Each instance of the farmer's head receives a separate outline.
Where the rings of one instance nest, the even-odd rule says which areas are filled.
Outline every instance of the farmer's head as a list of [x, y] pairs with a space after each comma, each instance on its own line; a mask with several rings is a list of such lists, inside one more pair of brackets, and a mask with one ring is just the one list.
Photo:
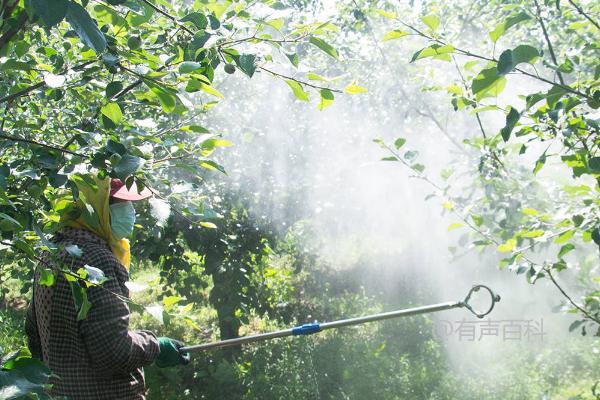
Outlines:
[[116, 257], [125, 267], [129, 266], [131, 259], [128, 237], [132, 234], [135, 221], [135, 210], [132, 203], [136, 201], [140, 201], [152, 196], [153, 192], [149, 189], [137, 190], [137, 185], [132, 185], [129, 189], [121, 180], [108, 178], [102, 179], [95, 175], [82, 179], [75, 180], [79, 193], [77, 204], [80, 214], [76, 219], [66, 222], [67, 226], [88, 230], [107, 241]]
[[135, 184], [128, 189], [124, 183], [118, 179], [112, 179], [109, 200], [109, 207], [112, 233], [117, 240], [125, 238], [132, 234], [136, 217], [135, 210], [132, 202], [147, 199], [153, 195], [152, 191], [146, 188], [140, 191], [137, 190], [137, 186]]

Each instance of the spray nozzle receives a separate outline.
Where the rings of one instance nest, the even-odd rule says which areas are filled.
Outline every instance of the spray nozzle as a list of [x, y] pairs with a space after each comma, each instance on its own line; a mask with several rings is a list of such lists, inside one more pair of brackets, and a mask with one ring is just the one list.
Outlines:
[[[470, 290], [465, 298], [462, 303], [462, 306], [466, 308], [479, 318], [482, 318], [489, 314], [493, 309], [496, 303], [500, 301], [501, 299], [499, 295], [494, 293], [490, 288], [484, 285], [474, 285]], [[481, 289], [483, 289], [489, 293], [491, 301], [489, 308], [484, 312], [479, 311], [474, 308], [470, 303], [472, 295]]]

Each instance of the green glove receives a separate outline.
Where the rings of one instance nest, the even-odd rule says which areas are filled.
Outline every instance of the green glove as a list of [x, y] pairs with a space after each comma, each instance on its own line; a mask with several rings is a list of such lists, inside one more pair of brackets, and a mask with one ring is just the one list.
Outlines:
[[170, 367], [178, 365], [187, 365], [190, 361], [190, 357], [189, 353], [182, 353], [178, 350], [183, 346], [183, 342], [166, 337], [159, 337], [158, 339], [160, 351], [159, 355], [155, 361], [156, 366], [160, 368]]

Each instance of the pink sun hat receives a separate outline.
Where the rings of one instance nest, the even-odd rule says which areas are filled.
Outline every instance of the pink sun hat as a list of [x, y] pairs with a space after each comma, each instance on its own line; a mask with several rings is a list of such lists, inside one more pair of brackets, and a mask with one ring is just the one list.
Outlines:
[[110, 197], [123, 200], [132, 201], [140, 201], [153, 196], [153, 192], [149, 188], [145, 187], [141, 192], [138, 192], [137, 185], [133, 184], [129, 190], [126, 186], [120, 179], [113, 178], [111, 181], [111, 186]]

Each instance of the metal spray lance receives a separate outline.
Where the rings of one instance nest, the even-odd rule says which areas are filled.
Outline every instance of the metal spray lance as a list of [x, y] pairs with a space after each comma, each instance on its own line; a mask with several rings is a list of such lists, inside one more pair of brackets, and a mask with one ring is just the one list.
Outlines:
[[[500, 296], [496, 294], [488, 287], [484, 285], [475, 285], [470, 289], [465, 298], [461, 301], [448, 302], [412, 308], [393, 311], [359, 317], [323, 323], [309, 323], [291, 328], [260, 334], [208, 343], [181, 347], [180, 352], [193, 352], [239, 345], [289, 336], [308, 335], [323, 331], [329, 329], [333, 329], [383, 320], [436, 312], [458, 308], [465, 308], [479, 318], [482, 318], [490, 313], [493, 309], [496, 303], [500, 301]], [[477, 311], [470, 303], [472, 295], [480, 290], [481, 288], [489, 293], [491, 301], [488, 309], [484, 311]]]

